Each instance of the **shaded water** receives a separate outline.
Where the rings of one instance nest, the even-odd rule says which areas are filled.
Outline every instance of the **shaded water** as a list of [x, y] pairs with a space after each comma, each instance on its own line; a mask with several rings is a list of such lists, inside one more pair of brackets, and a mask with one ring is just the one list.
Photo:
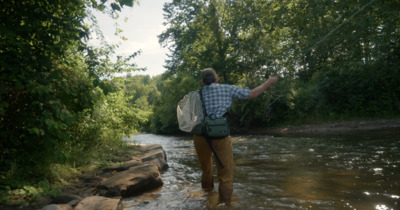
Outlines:
[[[233, 136], [234, 160], [235, 164], [234, 195], [231, 209], [400, 209], [400, 132], [396, 130], [371, 132], [352, 135], [306, 136], [299, 137], [254, 135], [248, 136]], [[122, 202], [126, 209], [228, 209], [223, 205], [218, 205], [218, 194], [217, 190], [210, 193], [203, 192], [200, 185], [200, 171], [191, 137], [181, 137], [141, 134], [134, 137], [135, 143], [156, 144], [161, 144], [166, 152], [170, 168], [162, 174], [164, 185], [161, 189], [136, 197], [126, 199]], [[218, 183], [215, 175], [216, 187], [218, 189]]]

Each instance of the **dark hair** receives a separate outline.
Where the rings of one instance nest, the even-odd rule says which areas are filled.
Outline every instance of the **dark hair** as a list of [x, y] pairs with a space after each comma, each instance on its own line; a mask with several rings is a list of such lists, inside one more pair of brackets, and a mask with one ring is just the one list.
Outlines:
[[201, 71], [201, 78], [203, 82], [207, 85], [209, 85], [215, 82], [217, 77], [216, 71], [212, 68], [207, 68]]

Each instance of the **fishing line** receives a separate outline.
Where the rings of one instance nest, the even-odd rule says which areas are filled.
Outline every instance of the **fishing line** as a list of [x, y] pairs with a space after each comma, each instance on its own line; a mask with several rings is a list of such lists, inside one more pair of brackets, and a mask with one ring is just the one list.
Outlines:
[[[321, 43], [324, 41], [336, 31], [345, 24], [351, 19], [358, 14], [367, 7], [371, 5], [376, 0], [372, 0], [370, 1], [364, 5], [350, 16], [343, 21], [342, 23], [337, 26], [322, 38], [316, 42], [313, 46], [302, 52], [304, 53], [300, 54], [303, 55], [307, 53], [315, 48]], [[282, 90], [280, 91], [285, 91], [289, 90], [289, 88], [286, 90]], [[300, 58], [300, 55], [299, 56]]]
[[363, 6], [357, 11], [350, 16], [350, 17], [345, 19], [342, 23], [332, 30], [321, 39], [317, 42], [311, 47], [307, 49], [307, 50], [302, 53], [305, 54], [313, 49], [322, 42], [326, 40], [329, 36], [337, 30], [351, 19], [360, 12], [375, 1], [377, 0], [371, 0], [371, 1]]
[[[312, 46], [308, 48], [299, 55], [303, 55], [309, 52], [314, 49], [320, 44], [323, 42], [335, 32], [345, 24], [349, 22], [351, 19], [362, 11], [367, 7], [371, 5], [372, 3], [376, 1], [377, 0], [372, 0], [365, 4], [355, 12], [347, 18], [346, 17], [342, 23], [338, 25], [323, 37], [312, 45]], [[228, 2], [229, 1], [225, 0], [223, 2], [223, 13], [222, 18], [226, 17], [225, 16], [225, 10]]]

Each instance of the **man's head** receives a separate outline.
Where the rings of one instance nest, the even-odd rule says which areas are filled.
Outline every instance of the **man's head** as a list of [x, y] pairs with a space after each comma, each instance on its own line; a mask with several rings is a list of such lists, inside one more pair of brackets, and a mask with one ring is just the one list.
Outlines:
[[207, 68], [201, 71], [201, 80], [204, 86], [205, 85], [210, 85], [212, 83], [217, 83], [219, 79], [214, 69], [212, 68]]

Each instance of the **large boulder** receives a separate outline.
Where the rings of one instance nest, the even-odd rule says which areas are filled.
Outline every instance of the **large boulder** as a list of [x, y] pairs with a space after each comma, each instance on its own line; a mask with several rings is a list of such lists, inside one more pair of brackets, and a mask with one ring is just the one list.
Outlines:
[[133, 167], [125, 171], [120, 172], [107, 179], [98, 185], [96, 193], [99, 195], [109, 197], [114, 197], [118, 196], [125, 197], [129, 197], [137, 195], [150, 190], [155, 189], [163, 185], [163, 182], [161, 178], [160, 173], [157, 167], [153, 165], [142, 163], [141, 165]]
[[169, 167], [167, 161], [167, 159], [165, 151], [161, 145], [159, 144], [152, 144], [150, 145], [141, 145], [142, 149], [145, 153], [142, 158], [142, 162], [152, 164], [156, 166], [160, 172], [168, 168]]
[[120, 199], [109, 198], [100, 196], [92, 196], [84, 199], [80, 202], [78, 204], [75, 208], [75, 210], [116, 210], [120, 209], [119, 207], [120, 203]]

